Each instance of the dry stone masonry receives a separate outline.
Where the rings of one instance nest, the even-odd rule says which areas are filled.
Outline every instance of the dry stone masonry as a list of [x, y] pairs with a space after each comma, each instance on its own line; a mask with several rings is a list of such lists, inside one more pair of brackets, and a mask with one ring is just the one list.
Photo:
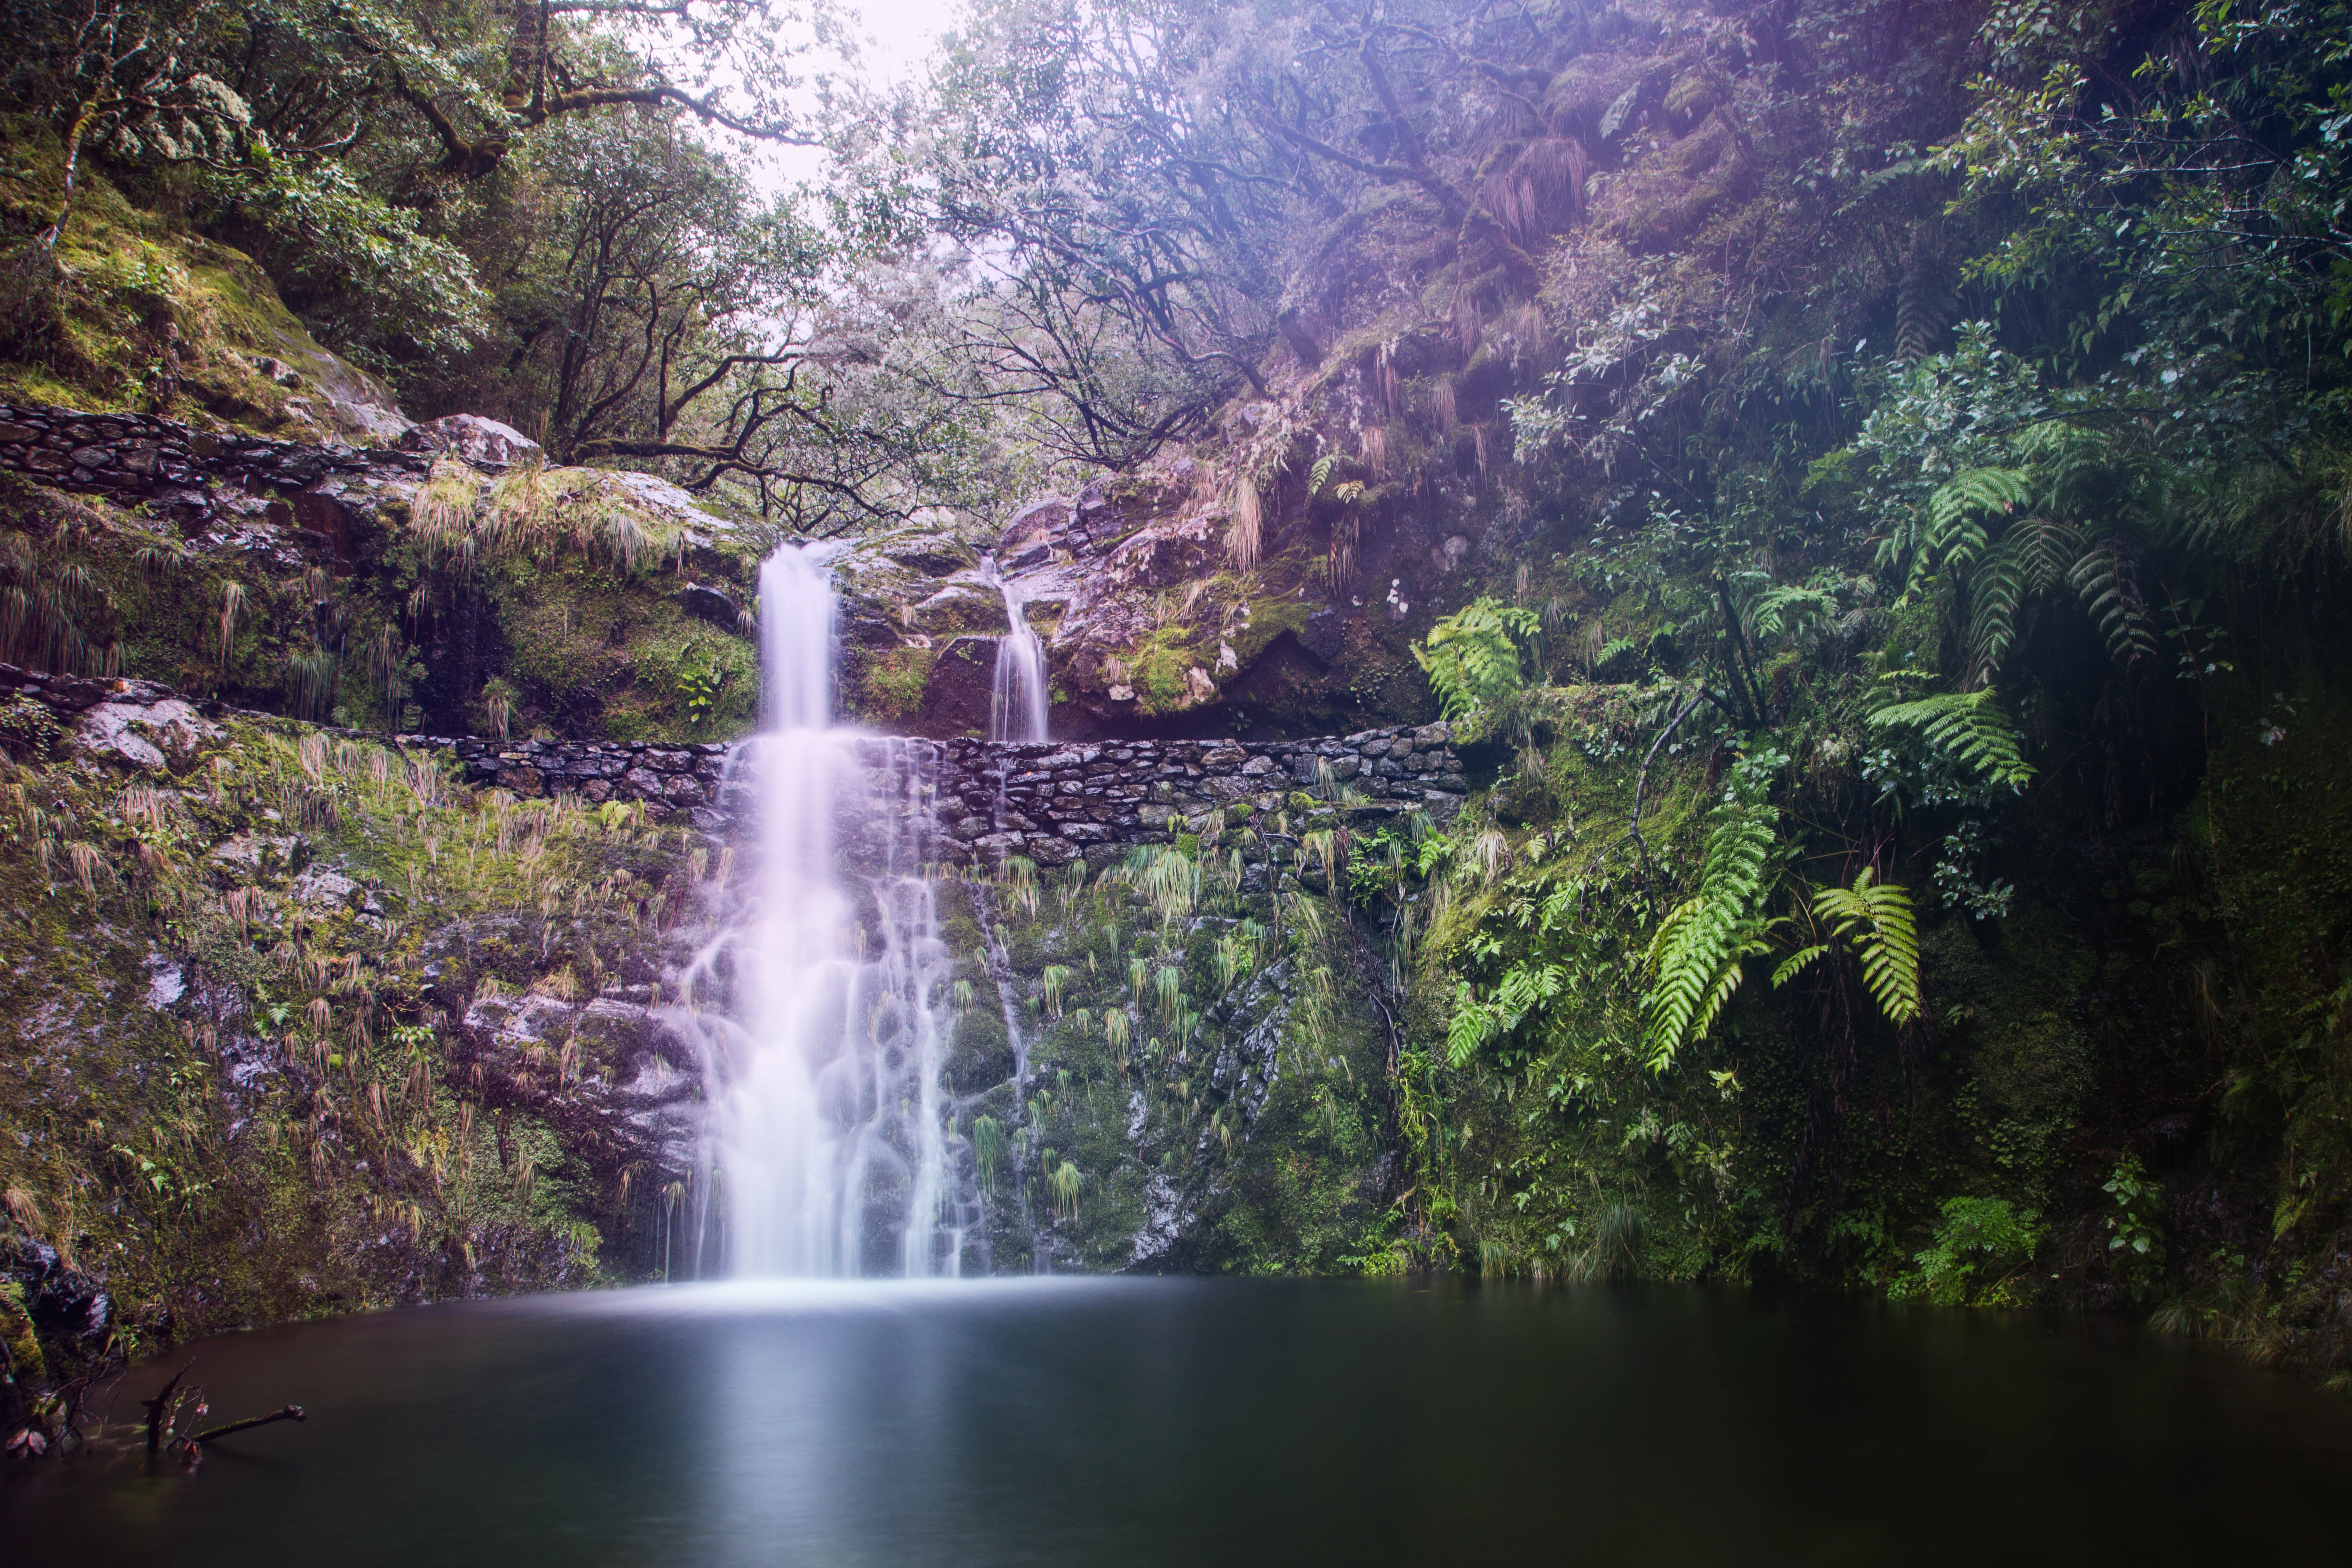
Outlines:
[[60, 489], [100, 494], [127, 502], [145, 502], [185, 527], [207, 524], [220, 509], [224, 492], [298, 492], [336, 475], [363, 475], [383, 467], [421, 474], [429, 460], [425, 455], [276, 441], [242, 434], [214, 434], [151, 415], [94, 414], [48, 407], [24, 407], [0, 404], [0, 467]]
[[[1027, 744], [873, 738], [856, 742], [874, 769], [914, 769], [918, 798], [928, 793], [937, 813], [940, 858], [954, 864], [994, 864], [1013, 854], [1047, 867], [1201, 829], [1219, 808], [1232, 826], [1284, 809], [1337, 808], [1360, 824], [1423, 810], [1443, 822], [1458, 810], [1470, 787], [1447, 725], [1437, 723], [1299, 742], [1170, 741]], [[720, 832], [754, 808], [750, 790], [731, 772], [732, 749], [722, 745], [534, 741], [506, 744], [474, 739], [402, 737], [402, 744], [447, 750], [469, 783], [530, 795], [571, 792], [588, 801], [644, 801], [660, 812], [683, 812], [706, 831]]]
[[333, 533], [339, 512], [333, 504], [347, 487], [396, 482], [404, 495], [440, 455], [459, 458], [478, 468], [499, 470], [537, 448], [524, 436], [495, 421], [463, 414], [406, 428], [396, 448], [357, 448], [339, 443], [283, 442], [234, 431], [207, 431], [159, 416], [127, 413], [93, 414], [65, 408], [0, 404], [0, 470], [10, 470], [56, 489], [149, 506], [192, 534], [236, 514], [277, 503], [289, 509], [294, 526], [324, 534]]
[[[609, 800], [641, 801], [666, 810], [701, 813], [717, 806], [730, 748], [714, 743], [619, 742], [529, 741], [510, 744], [482, 740], [404, 737], [401, 743], [446, 749], [457, 761], [468, 783], [531, 796], [569, 793], [597, 805]], [[718, 826], [718, 818], [696, 816], [706, 828]]]
[[[929, 796], [940, 822], [939, 858], [953, 864], [995, 864], [1014, 854], [1046, 867], [1202, 829], [1217, 809], [1236, 827], [1277, 811], [1340, 809], [1357, 825], [1423, 810], [1442, 822], [1457, 812], [1470, 786], [1446, 724], [1439, 723], [1301, 742], [1155, 741], [1019, 744], [872, 737], [856, 741], [870, 767], [913, 770], [917, 801]], [[469, 784], [534, 797], [570, 793], [587, 802], [643, 801], [662, 816], [681, 812], [705, 832], [723, 833], [753, 810], [751, 795], [731, 768], [737, 748], [722, 744], [530, 740], [505, 743], [478, 738], [406, 735], [367, 737], [408, 749], [447, 753]], [[0, 700], [19, 696], [39, 702], [82, 732], [82, 743], [149, 767], [186, 748], [211, 721], [241, 714], [218, 702], [191, 701], [152, 681], [42, 675], [0, 665]]]
[[1470, 787], [1447, 725], [1438, 723], [1300, 742], [1150, 741], [1013, 745], [957, 739], [940, 742], [937, 790], [943, 859], [997, 863], [1015, 853], [1041, 865], [1056, 866], [1113, 847], [1169, 840], [1171, 831], [1196, 832], [1221, 808], [1232, 826], [1285, 810], [1339, 806], [1358, 822], [1424, 811], [1442, 822], [1458, 811]]

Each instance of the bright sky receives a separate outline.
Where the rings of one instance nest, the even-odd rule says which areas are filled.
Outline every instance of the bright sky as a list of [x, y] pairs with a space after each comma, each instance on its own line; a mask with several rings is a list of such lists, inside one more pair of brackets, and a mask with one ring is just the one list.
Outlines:
[[[955, 26], [964, 0], [866, 0], [843, 9], [854, 16], [845, 28], [858, 46], [856, 73], [880, 83], [904, 81], [916, 75], [935, 49], [941, 36]], [[755, 183], [778, 193], [802, 182], [814, 183], [824, 171], [824, 154], [817, 149], [762, 147], [736, 141], [735, 144], [754, 170]], [[811, 74], [841, 70], [838, 61], [807, 59], [801, 68]]]
[[867, 70], [877, 79], [895, 80], [904, 79], [924, 61], [941, 35], [954, 26], [961, 5], [960, 0], [866, 0], [856, 7], [860, 22], [850, 30], [861, 39]]

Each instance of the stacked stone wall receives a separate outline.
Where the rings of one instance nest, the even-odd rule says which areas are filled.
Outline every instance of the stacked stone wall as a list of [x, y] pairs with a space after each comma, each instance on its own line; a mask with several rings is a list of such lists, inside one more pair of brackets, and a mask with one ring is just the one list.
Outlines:
[[[938, 857], [954, 864], [994, 864], [1016, 853], [1046, 867], [1199, 830], [1221, 809], [1229, 826], [1265, 825], [1270, 814], [1338, 811], [1359, 826], [1422, 811], [1443, 822], [1458, 811], [1470, 786], [1447, 725], [1436, 723], [1298, 742], [1154, 741], [1024, 744], [879, 738], [859, 742], [874, 767], [916, 765], [918, 800], [928, 788], [939, 822]], [[708, 833], [727, 832], [755, 805], [748, 788], [730, 787], [732, 747], [723, 744], [482, 739], [404, 735], [364, 737], [406, 749], [446, 752], [457, 762], [467, 783], [532, 797], [569, 793], [589, 802], [643, 801], [663, 815], [682, 812]], [[97, 718], [116, 710], [133, 728], [161, 702], [211, 720], [233, 715], [224, 704], [184, 701], [152, 681], [43, 676], [0, 665], [0, 695], [22, 694], [90, 729]]]
[[[1339, 809], [1360, 824], [1423, 810], [1442, 822], [1458, 810], [1470, 786], [1447, 726], [1441, 723], [1296, 742], [1181, 741], [1016, 744], [974, 741], [874, 740], [868, 763], [882, 768], [892, 747], [914, 753], [940, 820], [940, 857], [954, 864], [995, 863], [1014, 853], [1046, 866], [1200, 830], [1219, 808], [1234, 826], [1277, 811]], [[571, 792], [588, 801], [644, 801], [662, 811], [684, 811], [708, 831], [723, 831], [755, 806], [748, 788], [729, 788], [730, 747], [721, 745], [532, 741], [506, 745], [478, 739], [401, 737], [401, 745], [446, 750], [457, 759], [468, 783], [532, 795]]]
[[1013, 745], [958, 739], [940, 742], [936, 800], [945, 859], [986, 863], [1017, 853], [1041, 865], [1055, 866], [1107, 849], [1169, 840], [1173, 832], [1199, 832], [1215, 810], [1236, 826], [1281, 812], [1339, 809], [1358, 824], [1423, 811], [1442, 821], [1457, 812], [1470, 787], [1447, 725], [1436, 723], [1298, 742], [1150, 741]]
[[154, 503], [184, 523], [207, 520], [215, 509], [215, 489], [223, 488], [268, 491], [297, 491], [335, 475], [362, 475], [385, 470], [421, 475], [430, 462], [426, 454], [276, 441], [243, 434], [205, 432], [160, 416], [124, 413], [89, 414], [69, 409], [0, 405], [0, 467], [54, 488]]

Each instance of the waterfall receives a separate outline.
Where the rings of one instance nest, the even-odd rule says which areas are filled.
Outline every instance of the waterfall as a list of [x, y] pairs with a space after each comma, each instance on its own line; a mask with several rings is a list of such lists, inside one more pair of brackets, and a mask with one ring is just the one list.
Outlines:
[[984, 563], [984, 573], [1003, 597], [1009, 623], [1008, 634], [999, 642], [994, 669], [988, 739], [993, 742], [1043, 742], [1048, 739], [1046, 683], [1044, 652], [1039, 639], [1026, 619], [1025, 604], [1015, 589], [1001, 576], [992, 556]]
[[764, 724], [735, 755], [732, 785], [750, 790], [758, 825], [745, 877], [714, 938], [682, 975], [682, 1000], [670, 1019], [702, 1049], [708, 1120], [700, 1175], [698, 1244], [709, 1247], [697, 1269], [746, 1277], [957, 1273], [977, 1196], [957, 1193], [960, 1141], [951, 1135], [939, 1079], [949, 1020], [944, 994], [950, 965], [929, 870], [936, 854], [935, 751], [926, 742], [865, 735], [832, 725], [836, 604], [821, 552], [786, 545], [762, 566], [760, 597]]

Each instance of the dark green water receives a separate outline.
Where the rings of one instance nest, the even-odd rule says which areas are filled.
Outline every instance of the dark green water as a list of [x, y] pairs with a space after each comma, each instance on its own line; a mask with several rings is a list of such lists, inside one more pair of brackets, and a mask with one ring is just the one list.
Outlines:
[[[2336, 1400], [2197, 1349], [2056, 1323], [1695, 1291], [1482, 1289], [1324, 1283], [1029, 1281], [926, 1286], [691, 1287], [440, 1307], [227, 1337], [194, 1347], [216, 1418], [301, 1402], [311, 1418], [227, 1440], [192, 1475], [93, 1466], [5, 1471], [0, 1557], [11, 1563], [835, 1565], [1568, 1563], [2323, 1563], [2352, 1562], [2352, 1415]], [[185, 1354], [128, 1378], [115, 1403], [123, 1420]]]

